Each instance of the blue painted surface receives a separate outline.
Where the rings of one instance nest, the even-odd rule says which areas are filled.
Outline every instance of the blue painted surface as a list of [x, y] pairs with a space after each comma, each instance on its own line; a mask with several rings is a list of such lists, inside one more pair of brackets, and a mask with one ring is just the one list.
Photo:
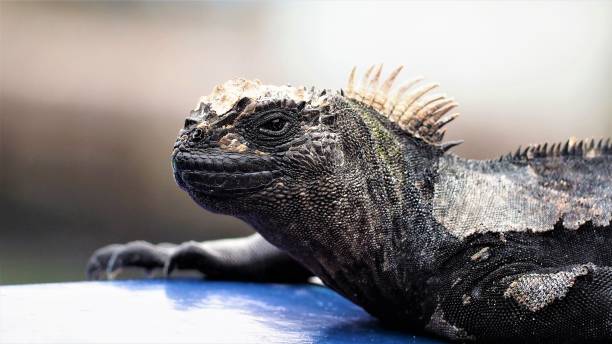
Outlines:
[[0, 287], [0, 343], [36, 343], [40, 342], [83, 343], [258, 343], [441, 343], [436, 340], [382, 329], [376, 321], [361, 309], [325, 287], [313, 285], [291, 285], [215, 282], [195, 280], [140, 280], [128, 281], [64, 283]]

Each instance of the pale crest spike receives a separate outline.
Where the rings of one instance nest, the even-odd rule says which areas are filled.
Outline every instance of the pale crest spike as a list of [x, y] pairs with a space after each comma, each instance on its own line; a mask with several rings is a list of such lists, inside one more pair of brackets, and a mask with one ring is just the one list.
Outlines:
[[401, 103], [395, 106], [390, 118], [392, 118], [392, 120], [396, 120], [398, 121], [403, 117], [408, 117], [412, 115], [411, 110], [410, 112], [411, 109], [405, 106], [405, 105]]
[[437, 84], [428, 84], [408, 94], [404, 98], [400, 103], [394, 110], [394, 114], [397, 113], [396, 118], [406, 117], [412, 116], [412, 110], [411, 106], [425, 94], [439, 85]]
[[403, 125], [407, 125], [412, 117], [416, 114], [411, 110], [413, 109], [408, 108], [401, 113], [397, 119], [397, 122], [403, 124]]
[[[390, 122], [394, 122], [400, 129], [413, 136], [421, 139], [430, 144], [439, 144], [443, 138], [445, 131], [442, 127], [457, 117], [458, 114], [447, 115], [449, 111], [458, 106], [454, 100], [443, 94], [428, 94], [439, 85], [436, 83], [416, 86], [424, 77], [413, 79], [399, 87], [396, 91], [391, 91], [399, 74], [404, 69], [401, 65], [391, 71], [386, 78], [382, 78], [383, 64], [370, 65], [358, 82], [357, 70], [354, 66], [350, 73], [345, 93], [347, 97], [365, 106], [371, 107], [373, 111], [377, 111], [381, 115], [387, 117]], [[533, 155], [533, 148], [528, 151]]]
[[425, 118], [430, 114], [434, 112], [442, 106], [453, 101], [450, 99], [446, 99], [444, 94], [439, 94], [441, 95], [436, 95], [432, 97], [426, 101], [422, 103], [416, 102], [417, 106], [415, 106], [414, 111], [416, 114], [416, 118]]
[[395, 108], [398, 104], [400, 100], [407, 91], [419, 82], [423, 80], [425, 78], [421, 77], [418, 77], [402, 85], [397, 91], [395, 95], [391, 101], [386, 104], [389, 104], [385, 106], [385, 110], [388, 114], [393, 115], [395, 114]]
[[378, 82], [380, 79], [380, 78], [382, 71], [383, 64], [379, 64], [376, 68], [374, 72], [374, 74], [371, 80], [369, 85], [370, 89], [375, 90], [377, 89]]
[[372, 102], [372, 106], [377, 110], [385, 115], [389, 114], [385, 111], [385, 106], [387, 102], [388, 97], [388, 93], [392, 86], [396, 78], [404, 66], [400, 66], [393, 70], [387, 78], [383, 83], [380, 89], [375, 93], [374, 98]]
[[371, 65], [367, 70], [363, 78], [362, 79], [360, 87], [358, 91], [357, 90], [357, 94], [359, 98], [358, 100], [361, 101], [365, 98], [367, 87], [371, 72], [375, 66]]
[[421, 120], [426, 118], [430, 114], [432, 113], [432, 109], [435, 108], [436, 103], [441, 101], [445, 99], [445, 95], [439, 94], [431, 97], [426, 100], [417, 100], [403, 112], [400, 116], [400, 120], [405, 122], [412, 118]]
[[396, 69], [392, 71], [386, 80], [384, 81], [380, 91], [382, 91], [380, 93], [385, 96], [387, 95], [397, 77], [403, 68], [402, 64], [396, 68]]
[[428, 92], [435, 88], [439, 86], [438, 84], [434, 83], [433, 84], [429, 84], [422, 87], [407, 95], [402, 102], [402, 105], [406, 108], [411, 106], [415, 101], [419, 99]]
[[431, 118], [435, 121], [436, 121], [448, 112], [453, 109], [457, 107], [458, 107], [459, 104], [453, 101], [452, 101], [435, 110], [437, 111], [431, 113]]
[[349, 77], [347, 85], [347, 93], [348, 97], [352, 97], [354, 95], [355, 87], [355, 86], [356, 66], [354, 66], [351, 71], [349, 75]]
[[432, 94], [432, 95], [422, 100], [422, 105], [423, 106], [419, 107], [419, 111], [427, 107], [430, 107], [436, 103], [446, 99], [446, 95], [442, 94]]
[[440, 101], [432, 105], [431, 112], [429, 112], [428, 117], [430, 119], [434, 121], [436, 121], [451, 109], [452, 109], [458, 106], [458, 102], [457, 104], [453, 99], [446, 99], [442, 101]]
[[461, 114], [459, 113], [452, 113], [454, 114], [447, 115], [439, 119], [434, 123], [433, 127], [437, 129], [441, 128], [455, 119]]
[[372, 78], [369, 83], [365, 101], [367, 105], [372, 105], [372, 103], [375, 97], [378, 90], [378, 83], [380, 79], [381, 74], [383, 65], [379, 64], [374, 71], [374, 74]]
[[443, 117], [449, 111], [457, 106], [458, 104], [451, 100], [447, 100], [439, 103], [441, 105], [435, 104], [437, 106], [432, 110], [426, 112], [422, 112], [418, 114], [409, 123], [411, 127], [416, 127], [420, 126], [425, 127], [441, 127], [436, 125], [439, 119]]

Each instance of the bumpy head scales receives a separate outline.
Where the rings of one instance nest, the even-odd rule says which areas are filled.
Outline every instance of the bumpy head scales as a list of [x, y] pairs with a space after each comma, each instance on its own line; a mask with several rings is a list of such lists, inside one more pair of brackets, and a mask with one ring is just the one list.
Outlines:
[[391, 94], [392, 87], [403, 66], [398, 67], [390, 73], [386, 80], [380, 83], [382, 64], [377, 66], [370, 66], [359, 83], [356, 80], [356, 67], [351, 71], [346, 90], [347, 97], [372, 107], [391, 121], [396, 123], [400, 128], [409, 134], [422, 139], [429, 143], [436, 144], [441, 142], [445, 132], [444, 126], [456, 118], [460, 114], [456, 113], [448, 114], [448, 112], [459, 105], [454, 100], [443, 94], [427, 95], [430, 91], [439, 86], [435, 83], [427, 84], [420, 87], [415, 86], [424, 79], [420, 76], [404, 84]]
[[322, 106], [326, 98], [323, 94], [317, 93], [314, 88], [308, 89], [305, 87], [295, 87], [287, 85], [280, 86], [268, 85], [264, 85], [258, 79], [250, 80], [240, 78], [236, 78], [214, 87], [213, 91], [209, 95], [201, 97], [194, 111], [198, 111], [205, 105], [208, 117], [221, 117], [226, 114], [231, 110], [241, 101], [246, 99], [257, 102], [263, 102], [281, 99], [298, 103], [308, 103], [314, 106]]

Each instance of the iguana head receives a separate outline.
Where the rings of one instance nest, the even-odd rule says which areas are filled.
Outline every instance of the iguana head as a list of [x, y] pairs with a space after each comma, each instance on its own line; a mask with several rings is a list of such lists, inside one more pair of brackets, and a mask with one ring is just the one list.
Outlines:
[[301, 87], [264, 85], [256, 80], [235, 79], [215, 87], [211, 94], [200, 99], [196, 108], [187, 118], [174, 147], [173, 165], [176, 181], [198, 203], [206, 209], [236, 216], [254, 225], [287, 227], [293, 223], [337, 216], [373, 201], [371, 193], [399, 193], [406, 176], [406, 140], [420, 147], [432, 146], [442, 138], [440, 127], [454, 117], [442, 116], [456, 104], [442, 96], [434, 96], [426, 99], [422, 96], [436, 85], [429, 85], [411, 92], [409, 87], [401, 87], [393, 97], [387, 94], [400, 69], [395, 70], [388, 79], [378, 87], [380, 68], [368, 71], [361, 86], [355, 86], [354, 69], [346, 91], [317, 90]]
[[266, 204], [279, 207], [322, 175], [333, 171], [337, 165], [341, 165], [344, 159], [337, 136], [322, 120], [329, 108], [332, 96], [301, 88], [286, 86], [279, 87], [263, 85], [258, 81], [234, 79], [216, 87], [210, 95], [202, 98], [196, 109], [192, 111], [179, 135], [173, 156], [173, 165], [177, 182], [184, 189], [201, 205], [210, 210], [237, 215], [245, 215]]

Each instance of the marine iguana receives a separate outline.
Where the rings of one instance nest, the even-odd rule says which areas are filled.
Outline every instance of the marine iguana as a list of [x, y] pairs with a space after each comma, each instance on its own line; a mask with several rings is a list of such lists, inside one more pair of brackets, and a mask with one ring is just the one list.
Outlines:
[[264, 85], [256, 80], [235, 79], [215, 87], [211, 94], [200, 99], [180, 130], [171, 158], [176, 181], [203, 209], [234, 216], [250, 224], [258, 234], [243, 238], [176, 245], [139, 242], [102, 247], [93, 254], [87, 268], [90, 279], [115, 275], [122, 267], [163, 268], [168, 275], [175, 269], [197, 269], [209, 278], [300, 283], [315, 275], [325, 284], [386, 323], [459, 341], [554, 342], [612, 341], [612, 145], [610, 140], [569, 140], [563, 143], [532, 145], [492, 161], [465, 160], [448, 151], [459, 142], [443, 142], [444, 126], [458, 115], [448, 113], [458, 105], [444, 95], [429, 95], [436, 83], [417, 87], [418, 78], [391, 92], [399, 67], [381, 83], [381, 66], [369, 68], [360, 83], [353, 68], [346, 89], [338, 91]]

